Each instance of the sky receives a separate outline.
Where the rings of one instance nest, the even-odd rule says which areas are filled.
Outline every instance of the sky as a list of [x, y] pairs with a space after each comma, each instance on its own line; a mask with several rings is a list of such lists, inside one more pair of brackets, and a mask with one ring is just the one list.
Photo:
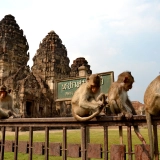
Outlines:
[[124, 71], [130, 71], [134, 77], [135, 81], [132, 89], [128, 93], [130, 101], [138, 101], [142, 103], [145, 91], [150, 82], [160, 74], [160, 0], [44, 0], [0, 0], [0, 20], [4, 18], [4, 16], [10, 14], [14, 16], [17, 23], [23, 30], [29, 44], [30, 59], [28, 65], [32, 66], [33, 64], [32, 58], [35, 55], [41, 41], [53, 29], [59, 36], [66, 48], [68, 57], [71, 65], [76, 58], [80, 57], [84, 57], [88, 62], [91, 67], [92, 73], [99, 73], [113, 71], [114, 73], [114, 79], [117, 80], [118, 75]]

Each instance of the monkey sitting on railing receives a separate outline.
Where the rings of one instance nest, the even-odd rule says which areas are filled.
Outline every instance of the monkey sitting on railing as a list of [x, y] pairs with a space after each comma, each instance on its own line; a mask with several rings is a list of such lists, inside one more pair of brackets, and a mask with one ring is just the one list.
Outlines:
[[[132, 119], [133, 115], [137, 115], [137, 113], [135, 111], [134, 107], [133, 107], [131, 102], [128, 97], [127, 90], [128, 92], [131, 88], [132, 90], [132, 85], [134, 82], [134, 77], [130, 74], [132, 73], [127, 71], [120, 74], [119, 73], [118, 79], [117, 81], [112, 83], [108, 92], [108, 97], [107, 99], [110, 110], [113, 115], [117, 115], [122, 118], [124, 117], [129, 120]], [[139, 128], [137, 125], [132, 127], [134, 127], [134, 130], [140, 140], [145, 144], [147, 144], [146, 143], [142, 135], [140, 133]]]
[[96, 74], [93, 74], [86, 78], [86, 83], [83, 83], [76, 91], [73, 96], [71, 101], [72, 107], [72, 114], [75, 119], [79, 121], [86, 121], [90, 120], [100, 114], [100, 113], [105, 105], [105, 96], [102, 92], [100, 95], [100, 90], [101, 80], [100, 76]]

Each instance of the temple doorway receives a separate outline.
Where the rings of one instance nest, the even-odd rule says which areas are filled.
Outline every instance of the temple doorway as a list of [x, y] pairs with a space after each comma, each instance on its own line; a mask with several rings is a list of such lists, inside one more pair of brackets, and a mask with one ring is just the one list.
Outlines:
[[32, 106], [33, 103], [30, 101], [26, 101], [26, 110], [27, 116], [31, 117], [32, 115], [32, 108], [33, 104]]

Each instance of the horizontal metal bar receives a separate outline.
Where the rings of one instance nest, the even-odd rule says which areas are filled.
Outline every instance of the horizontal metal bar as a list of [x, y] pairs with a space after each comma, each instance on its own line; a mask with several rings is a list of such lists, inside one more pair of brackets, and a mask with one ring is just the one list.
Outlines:
[[[68, 123], [73, 122], [79, 124], [79, 123], [83, 123], [85, 122], [80, 122], [76, 121], [73, 117], [65, 117], [59, 118], [60, 117], [56, 118], [23, 118], [3, 119], [0, 120], [0, 123], [16, 123], [14, 122], [21, 123], [19, 122], [27, 123], [31, 122], [31, 123], [35, 122], [33, 123], [41, 123], [45, 122], [54, 123], [52, 122], [59, 123]], [[100, 116], [102, 117], [98, 117], [93, 119], [89, 121], [86, 121], [90, 123], [105, 122], [103, 121], [112, 122], [122, 122], [127, 120], [125, 119], [121, 119], [120, 117], [116, 116]], [[133, 123], [131, 122], [138, 121], [146, 121], [146, 116], [139, 116], [135, 115], [137, 116], [133, 116], [133, 119], [127, 122]], [[160, 120], [160, 117], [153, 117], [153, 120]], [[22, 119], [21, 120], [21, 121], [18, 120]]]
[[[29, 126], [36, 127], [34, 126], [43, 127], [47, 127], [45, 126], [52, 127], [59, 127], [80, 126], [78, 127], [85, 126], [126, 126], [141, 125], [145, 125], [146, 123], [146, 117], [144, 116], [133, 116], [133, 119], [129, 121], [125, 119], [120, 119], [120, 117], [116, 116], [101, 116], [103, 117], [98, 117], [86, 122], [80, 122], [76, 120], [72, 117], [54, 118], [22, 118], [6, 119], [2, 119], [0, 120], [0, 124], [1, 128], [3, 126], [10, 127], [8, 126], [16, 127], [14, 126], [23, 127], [31, 127]], [[152, 123], [155, 124], [156, 124], [160, 123], [160, 117], [153, 117], [152, 119]]]

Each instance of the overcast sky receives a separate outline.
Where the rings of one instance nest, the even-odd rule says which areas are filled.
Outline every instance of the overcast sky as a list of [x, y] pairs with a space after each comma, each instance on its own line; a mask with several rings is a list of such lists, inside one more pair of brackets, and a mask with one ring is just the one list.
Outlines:
[[87, 60], [93, 73], [99, 73], [103, 72], [114, 71], [115, 81], [117, 77], [122, 71], [130, 70], [135, 79], [135, 83], [133, 85], [133, 89], [128, 92], [130, 100], [143, 102], [143, 98], [145, 90], [148, 85], [160, 72], [160, 0], [0, 0], [0, 20], [4, 18], [5, 15], [10, 14], [14, 16], [19, 26], [23, 30], [29, 44], [30, 60], [28, 63], [31, 67], [33, 63], [32, 59], [39, 47], [40, 42], [52, 29], [58, 34], [66, 48], [71, 65], [76, 58], [83, 57]]

